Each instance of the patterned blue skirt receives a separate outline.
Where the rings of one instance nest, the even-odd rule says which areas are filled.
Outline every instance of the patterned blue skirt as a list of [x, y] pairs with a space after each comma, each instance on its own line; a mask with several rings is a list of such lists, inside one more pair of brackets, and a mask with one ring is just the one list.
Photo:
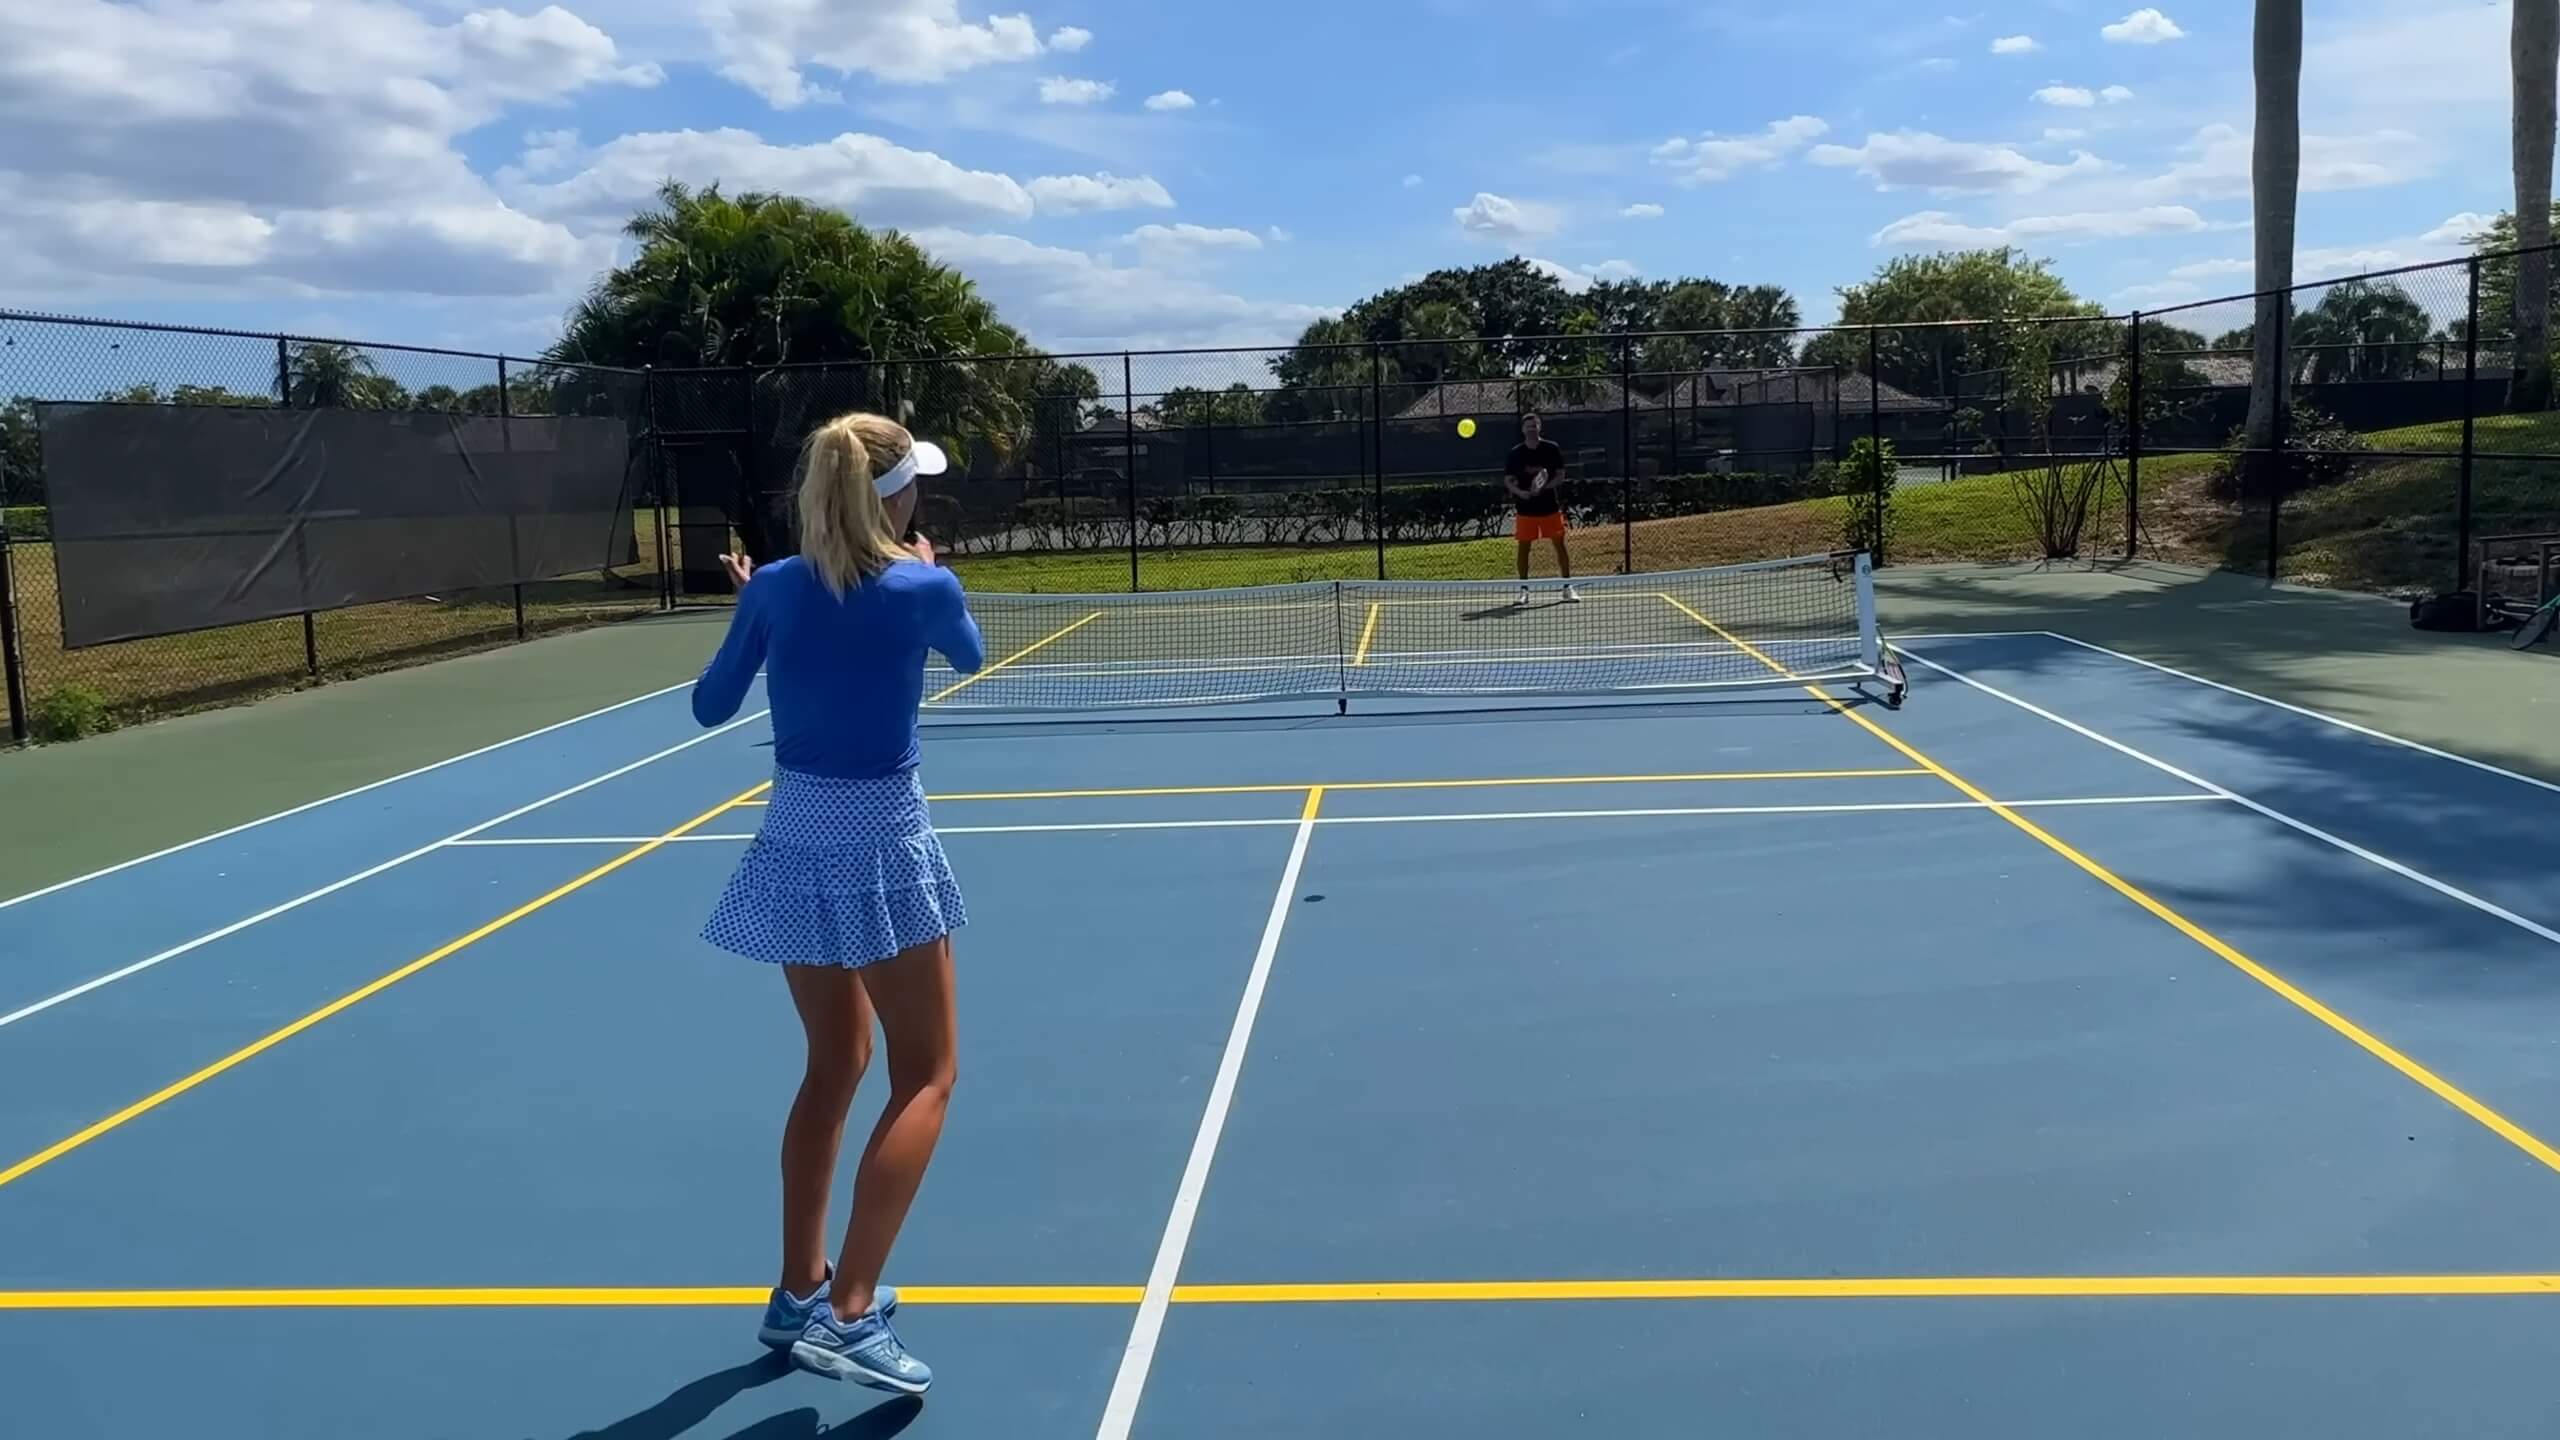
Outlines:
[[961, 892], [930, 821], [923, 786], [915, 771], [878, 779], [836, 779], [777, 768], [763, 821], [700, 934], [712, 945], [740, 955], [776, 963], [851, 966], [871, 964], [951, 933], [967, 922]]

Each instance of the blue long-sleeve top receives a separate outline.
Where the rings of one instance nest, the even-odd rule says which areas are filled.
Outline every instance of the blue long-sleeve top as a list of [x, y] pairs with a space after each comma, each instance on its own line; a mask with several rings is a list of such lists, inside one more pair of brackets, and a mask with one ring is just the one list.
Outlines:
[[940, 652], [960, 674], [976, 673], [984, 662], [983, 640], [953, 573], [918, 561], [900, 561], [834, 595], [804, 560], [794, 556], [759, 568], [744, 588], [722, 645], [698, 678], [691, 697], [695, 718], [708, 728], [735, 716], [759, 667], [765, 669], [777, 763], [786, 769], [835, 778], [881, 778], [916, 766], [920, 757], [918, 721], [927, 651]]

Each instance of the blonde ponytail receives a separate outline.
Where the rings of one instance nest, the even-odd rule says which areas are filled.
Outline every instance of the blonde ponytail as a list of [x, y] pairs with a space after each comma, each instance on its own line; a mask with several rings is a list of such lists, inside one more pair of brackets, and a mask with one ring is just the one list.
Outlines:
[[874, 576], [908, 553], [893, 531], [873, 477], [896, 465], [914, 445], [909, 432], [895, 422], [875, 414], [857, 412], [838, 417], [812, 432], [802, 450], [797, 498], [801, 553], [831, 592], [839, 596], [861, 576]]

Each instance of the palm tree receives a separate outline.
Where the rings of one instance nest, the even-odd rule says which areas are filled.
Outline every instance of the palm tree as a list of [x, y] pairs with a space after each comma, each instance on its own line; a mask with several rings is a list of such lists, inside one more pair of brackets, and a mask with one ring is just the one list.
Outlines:
[[[2434, 328], [2426, 311], [2396, 283], [2351, 280], [2328, 287], [2317, 307], [2301, 314], [2293, 324], [2294, 352], [2309, 357], [2308, 378], [2311, 384], [2408, 380], [2426, 368], [2425, 349]], [[2290, 367], [2297, 376], [2306, 372], [2302, 363]]]
[[2254, 467], [2270, 479], [2281, 471], [2281, 459], [2267, 454], [2274, 448], [2280, 407], [2287, 405], [2290, 387], [2280, 358], [2290, 309], [2300, 162], [2299, 96], [2303, 49], [2302, 0], [2256, 0], [2253, 46], [2255, 105], [2252, 176], [2257, 298], [2252, 385], [2245, 432]]
[[2513, 323], [2516, 357], [2510, 393], [2512, 409], [2530, 411], [2549, 409], [2552, 398], [2552, 369], [2549, 338], [2550, 258], [2548, 252], [2555, 135], [2555, 87], [2560, 85], [2560, 0], [2515, 0], [2511, 31], [2511, 60], [2513, 75], [2512, 151], [2519, 247]]

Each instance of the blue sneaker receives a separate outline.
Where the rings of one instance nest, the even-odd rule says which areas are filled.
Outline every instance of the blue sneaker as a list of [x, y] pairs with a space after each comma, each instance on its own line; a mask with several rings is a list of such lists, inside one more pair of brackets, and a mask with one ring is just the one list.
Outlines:
[[[825, 1278], [810, 1296], [803, 1298], [793, 1297], [778, 1286], [772, 1291], [759, 1328], [759, 1339], [773, 1349], [788, 1349], [800, 1336], [813, 1313], [825, 1308], [835, 1270], [830, 1262]], [[885, 1316], [895, 1313], [898, 1301], [895, 1288], [883, 1284], [875, 1290], [875, 1308]]]
[[894, 1332], [886, 1315], [877, 1308], [849, 1323], [838, 1321], [831, 1306], [819, 1305], [789, 1352], [798, 1365], [818, 1375], [906, 1395], [922, 1395], [931, 1386], [931, 1369], [908, 1352]]

